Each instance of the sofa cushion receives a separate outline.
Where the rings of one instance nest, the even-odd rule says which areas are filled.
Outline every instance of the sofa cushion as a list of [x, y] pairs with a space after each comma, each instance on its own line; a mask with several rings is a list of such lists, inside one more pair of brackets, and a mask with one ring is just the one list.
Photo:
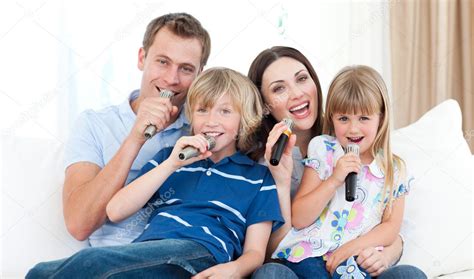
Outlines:
[[2, 277], [13, 277], [18, 278], [23, 277], [29, 269], [39, 262], [58, 259], [66, 257], [83, 247], [87, 246], [87, 242], [80, 242], [71, 237], [65, 227], [62, 211], [62, 185], [64, 177], [62, 162], [63, 145], [57, 141], [41, 139], [21, 138], [3, 135], [1, 144], [2, 158], [1, 162], [2, 176], [2, 257], [1, 261], [2, 267]]
[[469, 269], [473, 269], [472, 254], [472, 227], [473, 219], [472, 204], [473, 178], [474, 166], [471, 152], [463, 135], [461, 113], [458, 103], [453, 100], [447, 100], [429, 111], [413, 124], [395, 131], [392, 136], [393, 152], [404, 159], [410, 171], [415, 178], [411, 191], [406, 200], [405, 219], [402, 228], [402, 233], [405, 239], [404, 253], [401, 262], [419, 267], [431, 277]]

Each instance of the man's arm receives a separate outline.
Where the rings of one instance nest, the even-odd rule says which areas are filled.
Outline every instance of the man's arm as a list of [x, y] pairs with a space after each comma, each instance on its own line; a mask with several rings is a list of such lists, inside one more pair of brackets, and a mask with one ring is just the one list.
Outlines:
[[105, 223], [106, 219], [106, 205], [117, 191], [123, 187], [131, 167], [143, 143], [129, 138], [127, 138], [112, 159], [107, 163], [103, 169], [95, 164], [87, 162], [80, 162], [70, 165], [66, 170], [63, 194], [63, 212], [67, 229], [72, 236], [81, 241], [87, 239], [94, 231]]
[[63, 193], [63, 212], [67, 229], [73, 237], [81, 241], [86, 239], [96, 230], [106, 222], [106, 206], [114, 194], [124, 186], [132, 165], [145, 141], [146, 141], [143, 132], [149, 123], [154, 123], [160, 131], [176, 120], [178, 113], [178, 108], [172, 105], [169, 99], [157, 97], [148, 97], [141, 101], [135, 100], [138, 108], [136, 119], [128, 137], [124, 140], [117, 152], [110, 161], [106, 163], [103, 169], [94, 163], [86, 162], [78, 162], [69, 166], [66, 171]]

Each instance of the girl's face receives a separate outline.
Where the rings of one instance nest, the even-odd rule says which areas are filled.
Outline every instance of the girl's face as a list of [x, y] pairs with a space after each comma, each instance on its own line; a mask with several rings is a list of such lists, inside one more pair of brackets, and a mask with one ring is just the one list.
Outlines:
[[292, 118], [295, 124], [294, 130], [299, 131], [305, 131], [311, 129], [315, 122], [317, 117], [317, 90], [316, 85], [306, 68], [302, 63], [292, 58], [286, 57], [282, 57], [271, 64], [265, 71], [262, 77], [262, 88], [263, 98], [265, 102], [269, 107], [272, 115], [278, 122], [287, 117]]
[[219, 162], [222, 158], [233, 155], [236, 151], [236, 141], [240, 125], [241, 115], [236, 109], [229, 94], [225, 94], [216, 101], [213, 107], [207, 108], [198, 103], [193, 107], [192, 116], [192, 126], [194, 134], [201, 134], [214, 137], [216, 141], [215, 147], [211, 150], [213, 154], [210, 158], [215, 162]]
[[332, 121], [336, 138], [340, 142], [343, 147], [345, 147], [350, 143], [355, 143], [359, 145], [360, 149], [360, 156], [362, 163], [369, 164], [374, 159], [371, 154], [371, 148], [377, 134], [380, 120], [380, 116], [378, 112], [371, 115], [337, 113], [332, 116]]

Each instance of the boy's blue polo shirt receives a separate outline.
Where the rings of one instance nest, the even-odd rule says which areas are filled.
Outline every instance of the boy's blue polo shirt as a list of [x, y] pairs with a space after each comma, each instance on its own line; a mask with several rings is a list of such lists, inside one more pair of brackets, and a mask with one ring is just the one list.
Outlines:
[[[199, 161], [179, 169], [171, 175], [149, 201], [144, 211], [150, 215], [149, 221], [144, 231], [134, 242], [139, 242], [169, 238], [193, 240], [205, 246], [214, 256], [219, 263], [224, 263], [238, 258], [242, 253], [245, 233], [248, 226], [265, 221], [274, 221], [273, 229], [280, 227], [284, 221], [281, 215], [279, 205], [275, 183], [267, 167], [258, 164], [242, 153], [238, 152], [215, 163], [208, 159]], [[142, 168], [141, 176], [165, 160], [171, 154], [172, 148], [166, 148], [157, 153], [155, 157]]]

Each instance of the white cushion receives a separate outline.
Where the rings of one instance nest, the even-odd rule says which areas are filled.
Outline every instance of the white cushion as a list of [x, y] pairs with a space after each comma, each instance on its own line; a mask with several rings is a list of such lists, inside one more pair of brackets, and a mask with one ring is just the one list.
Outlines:
[[27, 139], [8, 136], [2, 136], [2, 217], [2, 257], [1, 262], [2, 270], [2, 277], [8, 277], [23, 278], [28, 270], [39, 262], [58, 259], [69, 256], [81, 248], [85, 247], [88, 243], [77, 241], [70, 236], [65, 228], [62, 211], [62, 185], [64, 177], [64, 171], [62, 167], [62, 160], [63, 146], [56, 141], [36, 139]]
[[409, 170], [415, 178], [411, 191], [406, 200], [405, 219], [402, 229], [405, 240], [404, 253], [401, 262], [414, 265], [420, 268], [430, 277], [466, 270], [473, 268], [472, 247], [472, 234], [473, 214], [472, 210], [473, 194], [473, 178], [474, 166], [472, 156], [466, 141], [463, 136], [461, 112], [458, 103], [453, 100], [447, 100], [429, 111], [416, 122], [408, 126], [395, 131], [392, 136], [393, 152], [403, 158], [407, 164]]

